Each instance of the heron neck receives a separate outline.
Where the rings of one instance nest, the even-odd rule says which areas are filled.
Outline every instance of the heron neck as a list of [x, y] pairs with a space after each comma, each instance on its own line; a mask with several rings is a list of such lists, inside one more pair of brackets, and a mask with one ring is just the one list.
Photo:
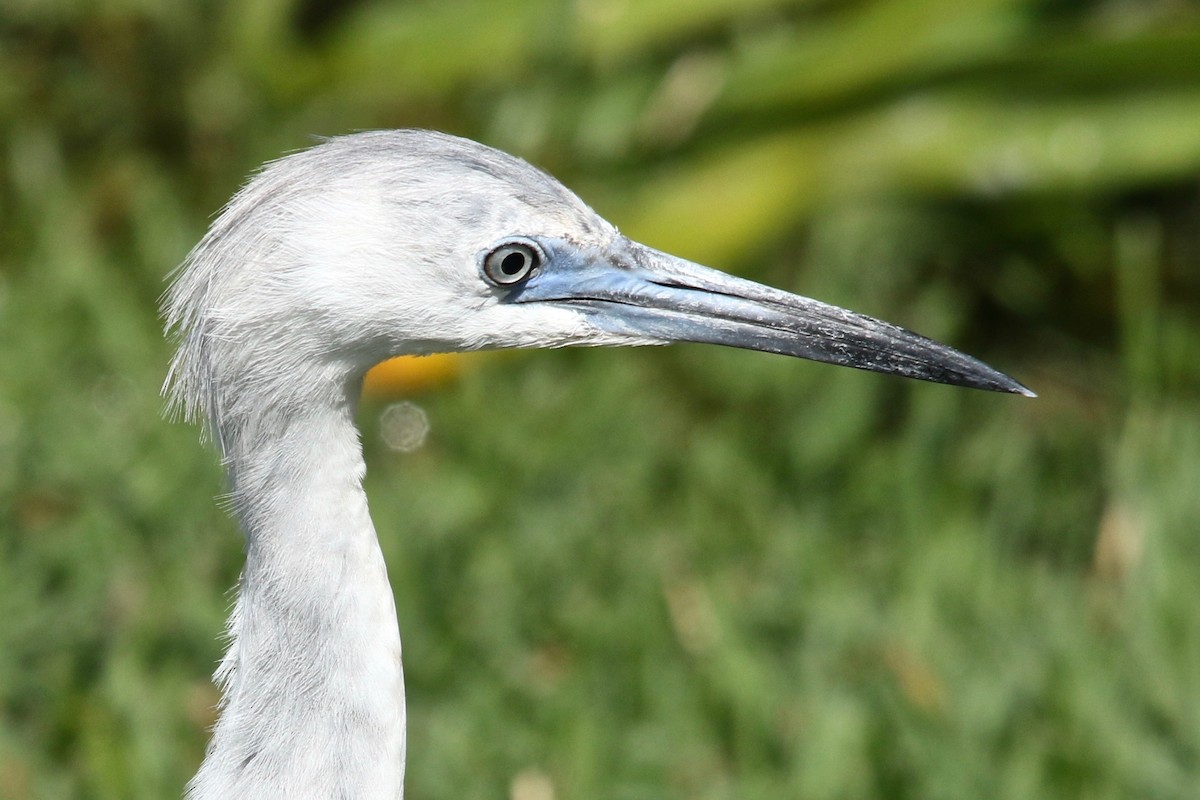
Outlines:
[[222, 710], [203, 765], [189, 789], [191, 800], [237, 797], [274, 798], [401, 798], [405, 742], [405, 710], [399, 635], [390, 585], [361, 484], [365, 468], [353, 419], [354, 403], [348, 391], [330, 403], [306, 406], [303, 413], [264, 413], [253, 419], [225, 418], [235, 435], [222, 434], [235, 511], [246, 535], [246, 562], [229, 628], [230, 645], [215, 678], [223, 690]]

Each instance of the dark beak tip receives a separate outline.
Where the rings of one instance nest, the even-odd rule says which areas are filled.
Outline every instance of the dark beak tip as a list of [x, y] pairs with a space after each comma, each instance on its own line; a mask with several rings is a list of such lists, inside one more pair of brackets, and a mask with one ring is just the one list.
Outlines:
[[1030, 398], [1036, 398], [1039, 396], [1033, 391], [1018, 381], [1002, 373], [997, 373], [998, 380], [986, 387], [993, 391], [1014, 394]]

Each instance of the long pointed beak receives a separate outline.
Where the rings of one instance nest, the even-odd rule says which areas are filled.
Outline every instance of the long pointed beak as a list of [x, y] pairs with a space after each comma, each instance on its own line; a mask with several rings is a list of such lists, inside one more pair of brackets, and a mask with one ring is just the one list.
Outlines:
[[595, 327], [608, 332], [656, 342], [699, 342], [770, 352], [910, 378], [1034, 397], [1034, 393], [1013, 379], [966, 354], [895, 325], [845, 309], [741, 279], [626, 240], [613, 248], [582, 253], [565, 243], [553, 248], [542, 271], [509, 295], [509, 302], [551, 302], [583, 311]]

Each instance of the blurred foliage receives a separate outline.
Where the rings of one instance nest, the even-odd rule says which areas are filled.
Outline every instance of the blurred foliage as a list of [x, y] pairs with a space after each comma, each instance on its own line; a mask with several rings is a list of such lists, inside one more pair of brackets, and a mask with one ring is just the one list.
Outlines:
[[362, 407], [371, 499], [396, 589], [411, 700], [409, 791], [416, 798], [578, 798], [1187, 798], [1200, 787], [1200, 491], [1200, 8], [1186, 0], [784, 0], [419, 2], [4, 0], [0, 27], [0, 799], [174, 797], [200, 760], [215, 693], [209, 683], [241, 541], [219, 507], [220, 469], [189, 427], [161, 421], [158, 391], [168, 355], [155, 312], [163, 281], [249, 170], [320, 135], [393, 125], [444, 128], [520, 154], [557, 174], [627, 232], [651, 245], [905, 324], [973, 352], [1033, 386], [1037, 402], [956, 390], [715, 348], [561, 353], [485, 361], [451, 386], [417, 397], [433, 426], [423, 448], [400, 454], [382, 444], [379, 400]]

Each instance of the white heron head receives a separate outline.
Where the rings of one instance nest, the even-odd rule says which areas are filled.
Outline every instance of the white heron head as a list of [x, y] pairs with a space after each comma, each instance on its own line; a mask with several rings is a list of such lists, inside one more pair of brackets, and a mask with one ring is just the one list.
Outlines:
[[920, 379], [1029, 395], [1023, 386], [969, 356], [887, 323], [699, 266], [628, 240], [555, 179], [519, 159], [468, 140], [433, 132], [411, 130], [370, 132], [335, 138], [267, 165], [232, 199], [185, 263], [165, 302], [166, 322], [181, 340], [170, 378], [176, 403], [214, 419], [247, 394], [261, 402], [294, 403], [317, 383], [354, 381], [372, 364], [395, 354], [496, 348], [706, 342], [779, 353]]

